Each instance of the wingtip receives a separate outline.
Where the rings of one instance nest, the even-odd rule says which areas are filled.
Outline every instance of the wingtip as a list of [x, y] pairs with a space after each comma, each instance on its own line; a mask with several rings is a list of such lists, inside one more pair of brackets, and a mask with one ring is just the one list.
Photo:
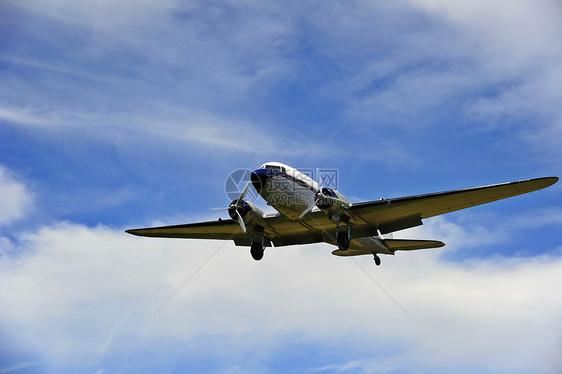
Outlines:
[[545, 186], [542, 188], [546, 188], [551, 186], [555, 184], [559, 181], [559, 177], [553, 176], [551, 177], [546, 177], [542, 179], [545, 181]]
[[534, 187], [533, 191], [541, 190], [542, 189], [547, 188], [555, 184], [559, 181], [559, 177], [553, 176], [549, 176], [551, 177], [542, 177], [526, 180], [525, 180], [518, 182], [513, 182], [515, 183], [528, 184], [529, 186], [533, 185]]

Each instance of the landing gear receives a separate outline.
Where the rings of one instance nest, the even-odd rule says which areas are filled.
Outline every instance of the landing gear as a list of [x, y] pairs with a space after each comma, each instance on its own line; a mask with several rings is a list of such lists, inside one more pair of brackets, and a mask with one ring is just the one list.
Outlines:
[[347, 251], [349, 247], [349, 240], [347, 235], [338, 231], [337, 234], [337, 242], [339, 249], [343, 251]]
[[340, 250], [345, 251], [347, 251], [349, 247], [349, 243], [351, 238], [351, 224], [347, 220], [347, 224], [344, 229], [340, 229], [339, 223], [336, 229], [336, 241], [338, 246]]
[[252, 232], [252, 240], [250, 252], [253, 259], [257, 261], [261, 260], [263, 258], [264, 254], [264, 247], [265, 249], [264, 238], [263, 229], [261, 230]]
[[379, 256], [375, 253], [374, 255], [374, 259], [376, 266], [379, 266], [381, 264], [381, 260]]

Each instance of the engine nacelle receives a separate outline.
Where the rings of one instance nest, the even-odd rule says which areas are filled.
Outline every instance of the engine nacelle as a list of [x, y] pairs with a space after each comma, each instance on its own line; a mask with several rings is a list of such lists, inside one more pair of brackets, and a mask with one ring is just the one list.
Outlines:
[[229, 216], [234, 220], [238, 222], [239, 218], [236, 212], [236, 208], [244, 221], [245, 225], [250, 227], [257, 225], [264, 227], [265, 226], [265, 222], [263, 218], [264, 214], [262, 210], [255, 205], [250, 202], [243, 200], [238, 203], [238, 200], [233, 200], [229, 206], [228, 211]]
[[348, 209], [351, 204], [349, 200], [342, 194], [338, 191], [334, 189], [324, 187], [319, 192], [317, 198], [316, 206], [330, 216], [339, 219]]

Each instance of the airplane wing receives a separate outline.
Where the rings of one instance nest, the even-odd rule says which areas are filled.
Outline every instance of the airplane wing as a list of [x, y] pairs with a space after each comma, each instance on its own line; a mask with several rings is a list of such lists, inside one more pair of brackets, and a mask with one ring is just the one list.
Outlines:
[[[268, 227], [263, 228], [266, 235], [265, 246], [271, 246], [271, 241], [276, 246], [313, 243], [324, 241], [322, 234], [324, 230], [332, 230], [335, 236], [334, 223], [321, 211], [310, 212], [306, 220], [294, 221], [280, 215], [269, 215], [263, 218]], [[214, 239], [223, 240], [234, 240], [236, 245], [251, 246], [251, 233], [242, 231], [238, 222], [231, 219], [220, 220], [187, 224], [126, 230], [127, 233], [138, 236], [168, 238]]]
[[250, 235], [243, 233], [238, 223], [231, 219], [224, 220], [220, 219], [216, 221], [212, 221], [178, 225], [147, 228], [126, 230], [127, 233], [138, 236], [152, 237], [171, 238], [211, 239], [229, 240]]
[[378, 227], [380, 232], [384, 234], [420, 225], [422, 224], [421, 220], [443, 214], [483, 204], [543, 189], [556, 183], [559, 178], [555, 177], [548, 177], [514, 182], [457, 190], [382, 200], [353, 204], [350, 209], [351, 213], [361, 222]]
[[[352, 239], [378, 235], [379, 232], [383, 234], [421, 225], [423, 219], [546, 188], [558, 181], [557, 176], [481, 187], [365, 202], [352, 204], [349, 209], [353, 226]], [[300, 220], [293, 220], [281, 215], [265, 215], [264, 220], [267, 226], [263, 229], [267, 237], [266, 246], [281, 246], [335, 241], [335, 225], [323, 211], [313, 210]], [[212, 221], [180, 225], [128, 230], [126, 232], [138, 236], [206, 239], [233, 240], [236, 245], [251, 246], [251, 234], [243, 232], [237, 222], [231, 219], [219, 221]], [[387, 245], [392, 251], [417, 249], [440, 246], [440, 242], [410, 243], [394, 241], [388, 241]]]

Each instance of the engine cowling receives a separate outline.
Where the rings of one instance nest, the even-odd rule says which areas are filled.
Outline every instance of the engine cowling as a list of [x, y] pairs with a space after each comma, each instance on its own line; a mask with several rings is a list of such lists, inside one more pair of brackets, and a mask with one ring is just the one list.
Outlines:
[[338, 191], [334, 189], [323, 187], [318, 193], [317, 197], [316, 206], [330, 216], [340, 217], [347, 210], [351, 204], [347, 198], [342, 194]]
[[246, 226], [253, 226], [258, 225], [263, 227], [265, 224], [263, 217], [264, 215], [263, 211], [255, 205], [248, 201], [242, 200], [239, 203], [237, 199], [233, 200], [229, 206], [228, 211], [229, 216], [234, 220], [238, 222], [239, 218], [236, 213], [236, 209], [243, 220]]

